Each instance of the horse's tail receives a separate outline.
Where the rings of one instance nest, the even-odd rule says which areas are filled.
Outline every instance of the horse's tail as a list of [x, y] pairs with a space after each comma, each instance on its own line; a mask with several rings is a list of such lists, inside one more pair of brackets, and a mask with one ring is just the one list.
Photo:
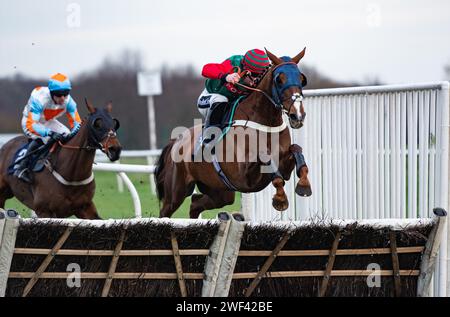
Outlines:
[[164, 191], [165, 175], [165, 167], [166, 157], [171, 154], [170, 153], [172, 148], [175, 141], [176, 140], [171, 140], [169, 144], [168, 144], [164, 147], [160, 156], [159, 156], [154, 175], [155, 182], [156, 186], [157, 196], [159, 201], [163, 200], [165, 195]]

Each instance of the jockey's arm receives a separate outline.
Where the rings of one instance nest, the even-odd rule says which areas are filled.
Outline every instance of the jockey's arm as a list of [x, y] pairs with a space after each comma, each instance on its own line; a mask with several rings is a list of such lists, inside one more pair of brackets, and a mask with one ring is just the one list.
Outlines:
[[44, 111], [44, 107], [43, 106], [37, 99], [33, 98], [32, 97], [29, 110], [26, 122], [26, 127], [30, 132], [34, 134], [42, 137], [46, 137], [50, 133], [50, 129], [49, 129], [39, 122], [42, 115]]
[[221, 79], [224, 83], [226, 80], [226, 76], [232, 72], [233, 68], [234, 68], [229, 58], [222, 63], [210, 63], [205, 65], [202, 70], [202, 76], [203, 76], [210, 79]]
[[71, 96], [69, 96], [69, 101], [66, 108], [66, 114], [68, 118], [69, 124], [71, 130], [71, 134], [75, 134], [79, 129], [81, 124], [81, 119], [77, 110], [77, 105]]

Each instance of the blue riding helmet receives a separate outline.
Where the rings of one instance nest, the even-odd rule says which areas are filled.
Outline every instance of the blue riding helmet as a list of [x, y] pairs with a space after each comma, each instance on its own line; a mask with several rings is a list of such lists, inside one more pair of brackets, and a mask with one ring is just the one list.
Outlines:
[[63, 74], [59, 73], [52, 75], [48, 82], [48, 87], [50, 91], [50, 92], [59, 91], [70, 91], [72, 87], [71, 88], [71, 83], [68, 77]]

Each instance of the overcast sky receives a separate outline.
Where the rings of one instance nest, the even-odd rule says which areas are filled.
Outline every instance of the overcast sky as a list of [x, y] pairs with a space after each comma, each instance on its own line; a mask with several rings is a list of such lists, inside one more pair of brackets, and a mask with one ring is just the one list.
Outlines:
[[303, 61], [331, 77], [341, 80], [363, 80], [376, 77], [386, 83], [418, 82], [445, 79], [444, 66], [450, 63], [450, 0], [438, 0], [334, 1], [330, 0], [308, 1], [291, 0], [267, 1], [229, 0], [225, 1], [205, 0], [166, 0], [162, 1], [136, 0], [80, 0], [76, 1], [54, 0], [27, 1], [23, 0], [0, 0], [0, 76], [11, 75], [18, 72], [32, 76], [46, 77], [57, 71], [73, 76], [98, 65], [106, 55], [113, 56], [125, 48], [141, 50], [147, 69], [159, 68], [163, 63], [174, 66], [192, 63], [200, 73], [201, 65], [210, 62], [219, 62], [231, 55], [244, 53], [249, 49], [266, 47], [277, 55], [296, 55], [305, 45], [308, 51]]

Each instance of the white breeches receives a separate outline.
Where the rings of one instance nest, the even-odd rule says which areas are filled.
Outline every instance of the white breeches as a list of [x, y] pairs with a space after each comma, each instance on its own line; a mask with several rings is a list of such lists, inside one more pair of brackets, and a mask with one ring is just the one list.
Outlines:
[[[50, 120], [40, 124], [42, 124], [46, 127], [55, 132], [58, 133], [67, 135], [70, 134], [70, 130], [63, 124], [57, 120], [56, 119], [52, 119]], [[35, 139], [39, 138], [45, 143], [48, 141], [49, 137], [42, 137], [35, 134], [28, 130], [26, 124], [27, 118], [23, 117], [21, 122], [22, 128], [26, 136], [30, 138]]]

